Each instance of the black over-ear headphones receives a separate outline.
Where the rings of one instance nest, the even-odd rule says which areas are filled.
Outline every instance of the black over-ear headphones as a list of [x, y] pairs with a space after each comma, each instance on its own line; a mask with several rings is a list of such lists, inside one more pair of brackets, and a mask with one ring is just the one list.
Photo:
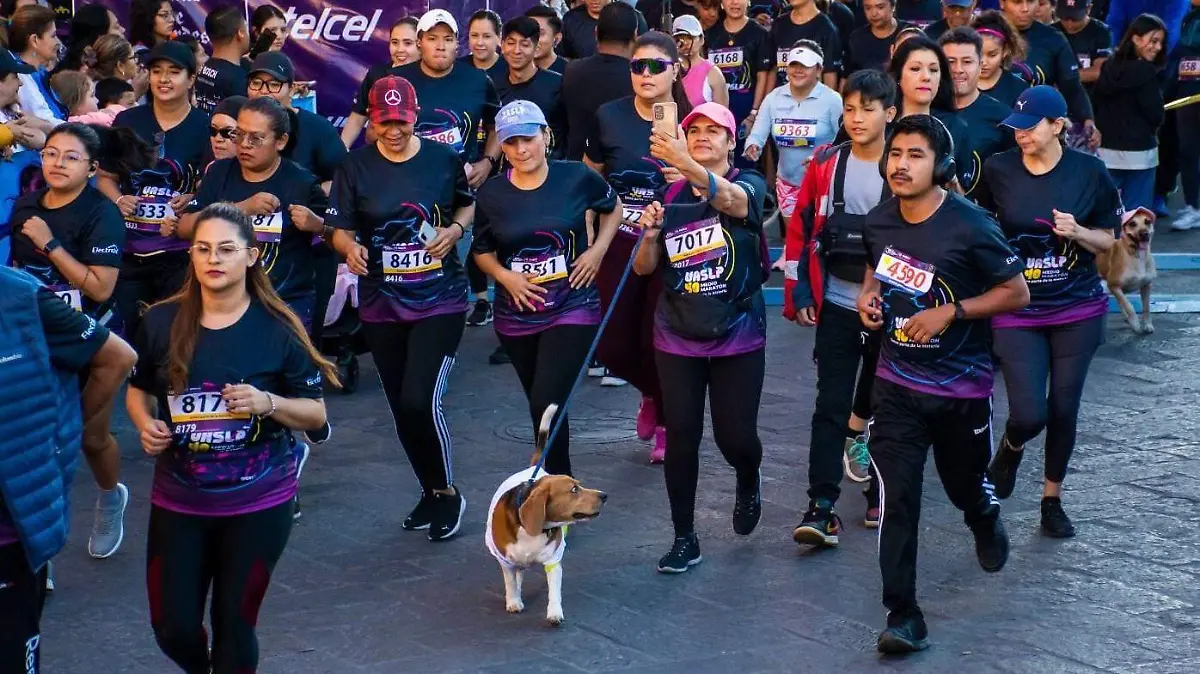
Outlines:
[[[933, 181], [935, 185], [944, 185], [956, 176], [956, 164], [954, 158], [955, 150], [953, 137], [945, 123], [933, 115], [926, 115], [937, 123], [933, 128], [933, 133], [941, 137], [934, 140], [935, 150], [938, 154], [935, 159], [933, 174]], [[887, 181], [887, 160], [889, 155], [894, 134], [894, 129], [888, 136], [884, 151], [879, 162], [880, 175]]]

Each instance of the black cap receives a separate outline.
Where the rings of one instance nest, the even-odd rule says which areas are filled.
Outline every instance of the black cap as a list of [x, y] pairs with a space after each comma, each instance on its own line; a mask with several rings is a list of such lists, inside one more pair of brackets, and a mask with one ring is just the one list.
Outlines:
[[278, 81], [289, 83], [293, 83], [295, 79], [294, 69], [290, 58], [281, 52], [275, 51], [268, 51], [257, 56], [253, 62], [249, 74], [264, 73], [268, 74]]
[[249, 99], [245, 96], [239, 95], [234, 95], [226, 98], [219, 102], [214, 108], [211, 114], [214, 117], [219, 114], [224, 114], [236, 119], [239, 114], [241, 109]]
[[0, 72], [5, 76], [10, 73], [23, 74], [31, 74], [35, 72], [35, 68], [15, 58], [8, 49], [0, 49]]
[[1082, 20], [1088, 13], [1088, 0], [1056, 0], [1056, 13], [1059, 18], [1065, 18], [1071, 20]]
[[178, 41], [171, 40], [160, 42], [150, 50], [145, 60], [148, 67], [157, 61], [166, 61], [176, 65], [192, 73], [196, 73], [196, 65], [195, 54], [190, 46]]

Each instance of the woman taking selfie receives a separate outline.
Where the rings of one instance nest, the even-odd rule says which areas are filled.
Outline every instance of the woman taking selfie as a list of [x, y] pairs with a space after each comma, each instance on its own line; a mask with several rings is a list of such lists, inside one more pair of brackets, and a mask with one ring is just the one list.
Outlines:
[[652, 202], [639, 218], [646, 237], [633, 266], [638, 276], [660, 276], [663, 290], [654, 315], [653, 337], [666, 421], [667, 450], [664, 469], [675, 537], [671, 550], [659, 560], [657, 568], [662, 573], [682, 573], [701, 561], [694, 515], [706, 390], [716, 446], [737, 473], [732, 527], [738, 535], [750, 535], [761, 517], [760, 474], [762, 447], [756, 427], [765, 370], [766, 319], [761, 287], [764, 279], [762, 217], [766, 188], [764, 178], [755, 171], [731, 169], [730, 156], [736, 142], [737, 126], [731, 112], [716, 103], [704, 103], [683, 120], [683, 140], [656, 130], [651, 141], [651, 155], [679, 171], [684, 179], [667, 190], [664, 203]]
[[[147, 548], [147, 586], [151, 622], [160, 649], [185, 672], [254, 672], [259, 661], [255, 623], [275, 565], [281, 557], [290, 534], [298, 474], [293, 432], [319, 429], [326, 421], [321, 380], [338, 383], [334, 366], [316, 352], [298, 318], [274, 291], [261, 263], [251, 219], [232, 204], [216, 204], [202, 211], [196, 222], [185, 285], [177, 295], [148, 309], [135, 341], [139, 359], [127, 393], [126, 407], [146, 453], [156, 457]], [[211, 588], [211, 645], [203, 623]]]
[[[505, 105], [496, 116], [496, 129], [511, 170], [490, 178], [477, 193], [476, 233], [472, 249], [480, 269], [498, 282], [494, 325], [500, 342], [510, 356], [527, 398], [535, 429], [549, 404], [563, 405], [583, 364], [600, 321], [600, 302], [593, 280], [621, 221], [620, 203], [614, 191], [596, 172], [578, 162], [548, 161], [549, 128], [543, 112], [531, 102], [518, 100]], [[551, 474], [570, 475], [569, 427], [566, 419], [546, 455], [545, 470]], [[588, 244], [588, 212], [596, 216], [596, 239]]]
[[674, 106], [680, 119], [692, 109], [682, 83], [676, 42], [662, 32], [650, 31], [637, 39], [630, 63], [634, 95], [606, 103], [598, 109], [594, 128], [587, 144], [585, 163], [604, 175], [622, 202], [622, 223], [612, 245], [605, 254], [597, 279], [603, 311], [616, 302], [607, 330], [599, 343], [598, 358], [613, 375], [632, 384], [643, 394], [637, 417], [637, 436], [644, 440], [654, 440], [649, 462], [662, 463], [666, 440], [653, 347], [653, 311], [662, 286], [657, 276], [639, 277], [631, 275], [618, 300], [614, 292], [639, 237], [638, 221], [644, 208], [654, 201], [660, 201], [669, 181], [678, 179], [678, 173], [650, 155], [650, 141], [655, 104]]

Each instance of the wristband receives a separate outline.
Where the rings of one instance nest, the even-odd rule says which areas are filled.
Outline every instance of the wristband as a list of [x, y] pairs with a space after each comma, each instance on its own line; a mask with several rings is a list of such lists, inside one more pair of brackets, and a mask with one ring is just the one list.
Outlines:
[[962, 305], [959, 301], [953, 302], [954, 310], [954, 320], [964, 320], [966, 316], [965, 310]]
[[327, 225], [323, 225], [322, 238], [327, 240], [332, 238], [334, 231], [332, 226]]
[[710, 171], [706, 171], [708, 178], [708, 196], [707, 198], [710, 202], [716, 195], [717, 189], [716, 176]]
[[462, 236], [465, 236], [466, 231], [465, 226], [461, 223], [457, 221], [452, 221], [451, 225], [457, 225], [460, 229], [462, 233]]
[[43, 255], [48, 256], [55, 250], [62, 247], [61, 242], [55, 238], [53, 238], [47, 242], [44, 247], [42, 247], [41, 251]]

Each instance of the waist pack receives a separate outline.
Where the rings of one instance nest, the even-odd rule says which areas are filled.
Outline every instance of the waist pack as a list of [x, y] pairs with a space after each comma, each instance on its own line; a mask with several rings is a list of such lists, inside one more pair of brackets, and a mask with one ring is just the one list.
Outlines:
[[[863, 239], [865, 216], [846, 213], [845, 206], [844, 185], [851, 149], [848, 143], [839, 153], [832, 186], [831, 207], [819, 236], [819, 247], [828, 273], [847, 282], [861, 283], [868, 258]], [[880, 202], [889, 197], [890, 193], [885, 180]]]
[[722, 338], [729, 332], [740, 315], [749, 309], [750, 300], [739, 300], [731, 303], [709, 296], [674, 293], [668, 290], [660, 295], [660, 307], [667, 326], [672, 332], [684, 338], [701, 341], [710, 341]]

